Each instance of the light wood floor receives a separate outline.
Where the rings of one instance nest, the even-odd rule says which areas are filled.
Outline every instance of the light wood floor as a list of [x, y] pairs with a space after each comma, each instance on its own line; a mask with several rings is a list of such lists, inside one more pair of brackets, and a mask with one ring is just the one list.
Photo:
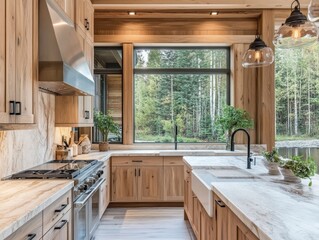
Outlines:
[[144, 208], [110, 208], [106, 210], [95, 233], [95, 240], [146, 240], [150, 239], [163, 240], [191, 240], [195, 239], [188, 223], [183, 217], [183, 208], [150, 208], [152, 207]]

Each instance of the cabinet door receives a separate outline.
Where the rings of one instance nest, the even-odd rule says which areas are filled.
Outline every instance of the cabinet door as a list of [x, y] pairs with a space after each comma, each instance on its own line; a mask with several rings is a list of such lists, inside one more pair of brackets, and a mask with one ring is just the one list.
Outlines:
[[200, 239], [200, 218], [201, 220], [200, 210], [201, 206], [199, 201], [197, 197], [195, 196], [193, 196], [193, 206], [192, 225], [194, 233], [197, 239]]
[[200, 240], [206, 240], [215, 239], [213, 229], [213, 218], [210, 217], [207, 213], [205, 209], [201, 206], [201, 210], [200, 231]]
[[93, 125], [93, 97], [89, 96], [78, 96], [78, 100], [79, 104], [78, 108], [79, 112], [78, 111], [79, 119], [79, 124], [83, 124], [88, 125], [90, 124]]
[[91, 74], [93, 75], [94, 65], [94, 51], [93, 42], [89, 41], [91, 40], [86, 39], [85, 44], [85, 48], [84, 53], [90, 69], [91, 70]]
[[15, 9], [16, 20], [15, 33], [16, 33], [15, 40], [16, 47], [15, 53], [15, 57], [16, 61], [15, 65], [16, 77], [15, 99], [16, 103], [16, 111], [21, 113], [20, 115], [16, 115], [16, 123], [34, 123], [33, 106], [33, 85], [36, 74], [33, 74], [34, 65], [38, 64], [34, 60], [33, 54], [37, 54], [34, 48], [36, 41], [33, 36], [36, 28], [34, 24], [33, 12], [35, 1], [25, 0], [15, 0], [16, 4]]
[[228, 224], [229, 234], [229, 238], [235, 240], [258, 240], [258, 239], [244, 224], [233, 212], [229, 210], [228, 213]]
[[214, 204], [215, 222], [216, 240], [228, 240], [228, 208], [215, 194], [214, 196], [215, 201]]
[[83, 32], [86, 32], [85, 12], [84, 12], [86, 1], [87, 0], [76, 0], [75, 3], [75, 15], [76, 28], [80, 28]]
[[73, 238], [72, 217], [71, 215], [72, 211], [70, 210], [49, 230], [43, 237], [43, 240], [72, 240]]
[[90, 0], [86, 0], [85, 3], [85, 19], [87, 19], [86, 32], [87, 37], [89, 38], [90, 42], [93, 42], [94, 40], [94, 8]]
[[184, 208], [185, 212], [187, 215], [189, 222], [192, 222], [193, 220], [193, 216], [192, 218], [193, 212], [193, 199], [191, 185], [191, 175], [190, 177], [191, 170], [185, 166], [184, 167], [184, 189], [185, 187], [184, 194]]
[[107, 207], [107, 199], [108, 195], [107, 197], [108, 187], [106, 180], [101, 186], [99, 192], [100, 190], [99, 199], [99, 217], [100, 219], [103, 215]]
[[112, 201], [115, 202], [128, 202], [137, 201], [137, 168], [133, 166], [115, 166], [117, 167], [112, 167]]
[[143, 202], [156, 201], [162, 201], [163, 199], [163, 190], [162, 192], [163, 184], [163, 167], [161, 166], [140, 166], [138, 170], [138, 189], [139, 193], [138, 194], [139, 198], [138, 200]]
[[[13, 30], [9, 28], [12, 27], [9, 25], [10, 21], [10, 19], [12, 23], [12, 19], [8, 18], [8, 16], [6, 20], [6, 0], [0, 0], [0, 123], [9, 123], [9, 106], [10, 96], [8, 96], [8, 89], [9, 91], [7, 84], [10, 84], [7, 80], [7, 69], [5, 68], [10, 67], [10, 66], [6, 64], [6, 38], [8, 38], [9, 32]], [[15, 86], [14, 85], [10, 87], [12, 87], [14, 90]], [[15, 69], [11, 69], [11, 71], [13, 70]]]
[[164, 166], [164, 201], [177, 201], [182, 202], [184, 198], [184, 179], [183, 175], [184, 173], [184, 169], [183, 165], [173, 165], [171, 166]]

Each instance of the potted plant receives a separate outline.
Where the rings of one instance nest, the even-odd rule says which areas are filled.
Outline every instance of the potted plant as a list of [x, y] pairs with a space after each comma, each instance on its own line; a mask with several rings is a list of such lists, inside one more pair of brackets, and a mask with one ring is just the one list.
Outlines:
[[226, 135], [226, 150], [230, 150], [230, 144], [232, 132], [236, 130], [237, 129], [242, 128], [246, 129], [248, 128], [252, 128], [254, 123], [253, 122], [248, 113], [248, 112], [242, 109], [233, 107], [234, 106], [225, 106], [223, 110], [223, 111], [222, 115], [217, 117], [216, 124], [216, 126], [222, 130]]
[[314, 176], [316, 172], [316, 164], [313, 158], [309, 157], [306, 159], [300, 156], [293, 156], [292, 159], [288, 159], [287, 161], [282, 161], [281, 164], [281, 173], [283, 174], [284, 178], [285, 181], [294, 182], [301, 182], [300, 178], [307, 178], [310, 180], [308, 186], [312, 186], [312, 181], [311, 176]]
[[115, 122], [113, 118], [108, 111], [106, 114], [105, 114], [99, 111], [95, 111], [97, 112], [94, 112], [94, 122], [97, 128], [98, 128], [102, 135], [103, 141], [99, 143], [99, 151], [107, 151], [109, 147], [108, 139], [109, 133], [112, 133], [118, 136], [120, 135], [120, 128], [118, 124], [116, 123]]
[[265, 166], [268, 170], [269, 175], [280, 175], [280, 172], [278, 168], [281, 158], [276, 148], [273, 148], [272, 151], [269, 152], [265, 151], [262, 153], [264, 157], [264, 158], [263, 162]]

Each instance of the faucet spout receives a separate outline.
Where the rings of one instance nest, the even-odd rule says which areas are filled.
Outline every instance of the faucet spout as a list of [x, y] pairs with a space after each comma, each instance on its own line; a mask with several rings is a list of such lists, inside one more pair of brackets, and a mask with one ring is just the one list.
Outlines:
[[251, 169], [251, 165], [252, 159], [250, 157], [250, 136], [247, 130], [240, 128], [241, 129], [237, 129], [232, 133], [231, 138], [231, 147], [230, 151], [234, 151], [234, 137], [237, 132], [242, 131], [246, 134], [248, 142], [247, 145], [247, 169]]

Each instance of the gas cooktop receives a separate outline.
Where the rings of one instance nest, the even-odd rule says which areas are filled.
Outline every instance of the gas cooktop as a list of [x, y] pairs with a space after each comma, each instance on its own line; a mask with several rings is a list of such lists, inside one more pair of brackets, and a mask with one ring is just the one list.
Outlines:
[[42, 164], [27, 170], [16, 173], [11, 176], [11, 179], [43, 179], [56, 178], [69, 179], [73, 179], [91, 167], [99, 162], [96, 160], [52, 160], [52, 161]]

